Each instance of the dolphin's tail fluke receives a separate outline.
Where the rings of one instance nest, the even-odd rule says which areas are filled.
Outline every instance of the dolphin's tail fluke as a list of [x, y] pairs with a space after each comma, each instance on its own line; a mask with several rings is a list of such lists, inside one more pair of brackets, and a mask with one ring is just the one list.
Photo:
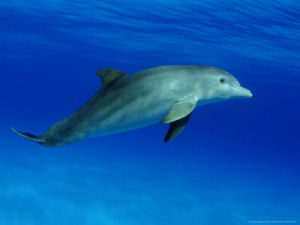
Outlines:
[[36, 136], [30, 133], [24, 132], [20, 132], [16, 130], [12, 127], [10, 127], [11, 130], [18, 135], [29, 140], [36, 142], [40, 144], [42, 144], [46, 141], [43, 138]]

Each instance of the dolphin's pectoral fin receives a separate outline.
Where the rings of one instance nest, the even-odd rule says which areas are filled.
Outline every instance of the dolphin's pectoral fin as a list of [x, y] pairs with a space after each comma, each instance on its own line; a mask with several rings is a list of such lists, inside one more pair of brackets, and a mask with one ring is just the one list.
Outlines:
[[171, 123], [170, 124], [168, 132], [165, 137], [164, 141], [167, 142], [171, 140], [177, 136], [182, 132], [189, 120], [191, 116], [191, 113], [189, 114], [183, 118], [179, 120], [175, 121]]
[[193, 111], [197, 104], [197, 99], [195, 98], [190, 98], [183, 101], [181, 101], [172, 105], [167, 115], [165, 116], [161, 122], [162, 123], [170, 123], [181, 119], [185, 117]]
[[107, 87], [109, 86], [116, 81], [125, 75], [127, 73], [120, 71], [114, 69], [106, 68], [98, 71], [95, 73], [101, 78], [102, 84], [102, 89], [103, 87]]

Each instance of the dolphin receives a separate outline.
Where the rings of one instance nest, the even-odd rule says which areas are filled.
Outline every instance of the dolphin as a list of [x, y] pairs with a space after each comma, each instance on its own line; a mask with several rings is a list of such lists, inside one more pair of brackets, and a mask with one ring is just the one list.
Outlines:
[[236, 78], [229, 73], [221, 69], [211, 66], [185, 65], [171, 65], [169, 66], [161, 66], [148, 69], [129, 75], [124, 72], [109, 68], [101, 69], [95, 73], [101, 78], [102, 86], [89, 101], [68, 117], [55, 123], [43, 134], [38, 136], [25, 132], [20, 132], [11, 127], [15, 133], [25, 138], [38, 143], [44, 146], [53, 147], [71, 144], [82, 140], [86, 138], [106, 135], [123, 132], [147, 126], [158, 122], [170, 124], [169, 129], [163, 141], [167, 142], [171, 140], [181, 133], [188, 122], [195, 107], [234, 98], [252, 98], [252, 92], [241, 86]]

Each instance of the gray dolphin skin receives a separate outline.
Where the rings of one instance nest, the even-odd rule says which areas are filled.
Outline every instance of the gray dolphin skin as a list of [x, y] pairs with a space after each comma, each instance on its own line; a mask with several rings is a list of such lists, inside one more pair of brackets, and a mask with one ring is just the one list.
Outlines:
[[218, 68], [210, 66], [180, 65], [170, 65], [151, 68], [129, 75], [124, 72], [112, 69], [105, 69], [99, 70], [96, 74], [101, 78], [102, 86], [89, 101], [68, 117], [56, 123], [40, 136], [36, 136], [32, 134], [24, 132], [19, 132], [12, 128], [13, 131], [24, 138], [34, 141], [44, 146], [52, 147], [65, 145], [74, 143], [89, 137], [93, 137], [107, 135], [131, 130], [147, 126], [158, 122], [170, 124], [168, 133], [165, 138], [165, 142], [169, 141], [181, 133], [188, 122], [195, 107], [206, 104], [234, 98], [252, 98], [252, 93], [247, 89], [242, 87], [234, 76], [227, 72]]

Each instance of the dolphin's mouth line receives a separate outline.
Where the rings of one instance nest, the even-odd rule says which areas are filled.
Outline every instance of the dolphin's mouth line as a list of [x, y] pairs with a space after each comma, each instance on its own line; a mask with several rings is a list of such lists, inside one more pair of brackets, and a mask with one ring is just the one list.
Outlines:
[[249, 90], [241, 86], [237, 86], [239, 87], [231, 85], [231, 87], [235, 90], [237, 90], [237, 94], [238, 93], [240, 94], [236, 96], [238, 97], [247, 98], [252, 98], [253, 96], [252, 92]]

